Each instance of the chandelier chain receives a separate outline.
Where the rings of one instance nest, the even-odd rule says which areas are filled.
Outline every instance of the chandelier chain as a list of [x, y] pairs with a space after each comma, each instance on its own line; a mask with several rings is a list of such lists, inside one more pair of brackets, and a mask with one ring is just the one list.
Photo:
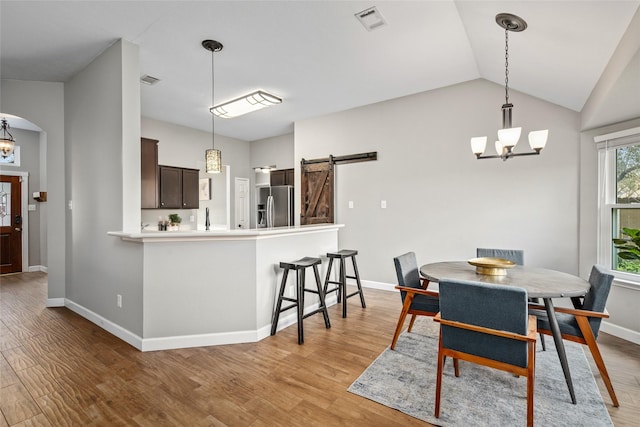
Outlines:
[[508, 29], [505, 29], [505, 100], [506, 100], [505, 104], [509, 104], [509, 90], [508, 86], [509, 78], [509, 73], [508, 69], [509, 63], [508, 42]]

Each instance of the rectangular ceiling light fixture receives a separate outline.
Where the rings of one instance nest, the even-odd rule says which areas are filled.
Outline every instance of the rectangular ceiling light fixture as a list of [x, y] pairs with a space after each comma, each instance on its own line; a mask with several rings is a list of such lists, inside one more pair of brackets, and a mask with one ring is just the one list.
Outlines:
[[217, 116], [223, 118], [231, 118], [236, 117], [270, 106], [282, 103], [282, 99], [276, 96], [260, 90], [254, 92], [236, 99], [215, 106], [210, 109], [211, 112]]
[[371, 31], [385, 25], [386, 21], [382, 15], [375, 6], [370, 8], [369, 8], [355, 14], [356, 17], [367, 30], [367, 31]]

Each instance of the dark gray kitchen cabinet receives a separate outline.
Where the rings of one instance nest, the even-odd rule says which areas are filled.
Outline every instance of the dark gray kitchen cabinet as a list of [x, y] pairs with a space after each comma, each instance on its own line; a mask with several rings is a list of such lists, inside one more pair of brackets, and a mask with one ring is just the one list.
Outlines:
[[145, 209], [158, 207], [158, 140], [146, 138], [141, 138], [141, 208]]
[[158, 168], [159, 174], [159, 199], [158, 208], [196, 209], [199, 208], [199, 190], [198, 186], [199, 180], [199, 170], [160, 165]]
[[294, 185], [294, 169], [283, 169], [279, 170], [274, 170], [270, 172], [270, 186], [290, 185]]

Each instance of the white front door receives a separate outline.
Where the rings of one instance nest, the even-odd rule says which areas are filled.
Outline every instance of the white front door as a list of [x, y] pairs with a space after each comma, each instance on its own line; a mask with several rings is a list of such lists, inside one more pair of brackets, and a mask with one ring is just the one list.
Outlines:
[[235, 228], [242, 229], [246, 229], [250, 228], [250, 191], [249, 186], [250, 180], [247, 178], [241, 178], [235, 177]]

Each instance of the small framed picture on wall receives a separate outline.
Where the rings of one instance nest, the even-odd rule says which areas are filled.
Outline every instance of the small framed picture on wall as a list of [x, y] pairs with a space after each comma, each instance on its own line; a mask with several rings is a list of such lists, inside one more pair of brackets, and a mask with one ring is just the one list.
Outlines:
[[199, 200], [203, 201], [206, 200], [211, 200], [211, 179], [209, 178], [201, 178], [199, 181]]

